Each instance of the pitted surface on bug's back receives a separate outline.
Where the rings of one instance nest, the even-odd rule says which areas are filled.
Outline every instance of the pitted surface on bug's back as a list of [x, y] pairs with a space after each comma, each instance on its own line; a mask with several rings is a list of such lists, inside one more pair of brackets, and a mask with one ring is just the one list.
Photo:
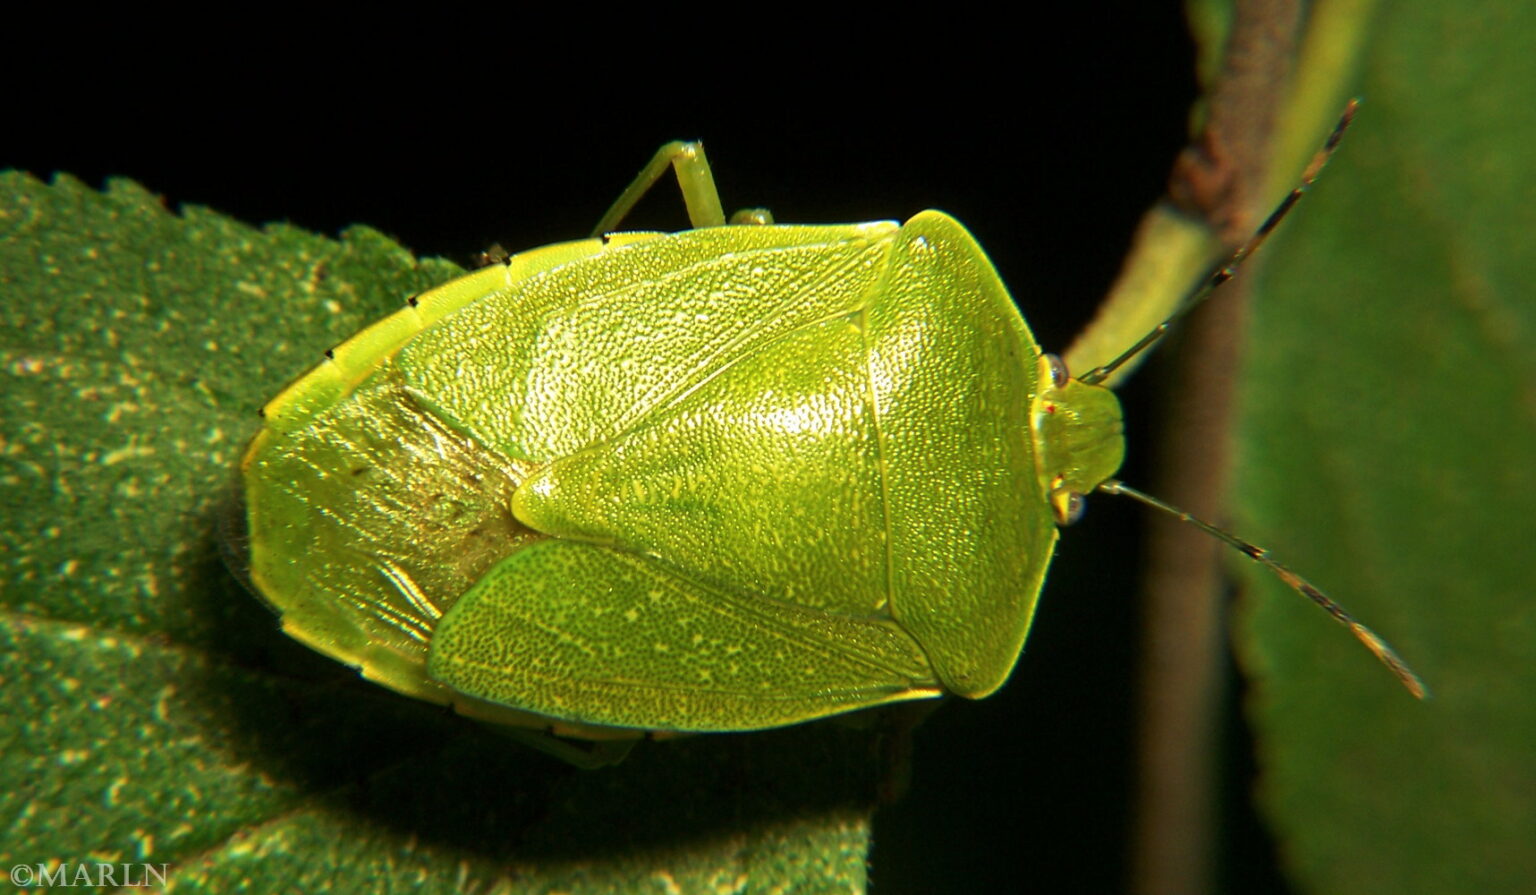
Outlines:
[[435, 701], [478, 699], [576, 724], [675, 730], [737, 730], [774, 726], [944, 691], [979, 697], [1001, 685], [1021, 649], [1056, 534], [1035, 474], [1035, 442], [1028, 432], [1039, 350], [979, 245], [951, 218], [931, 211], [908, 222], [819, 227], [728, 227], [569, 244], [526, 254], [529, 268], [471, 275], [350, 343], [342, 362], [303, 379], [306, 405], [252, 445], [248, 493], [267, 594], [294, 634], [398, 690]]
[[[904, 226], [855, 304], [834, 317], [794, 310], [798, 323], [780, 329], [775, 313], [795, 296], [775, 296], [762, 326], [779, 334], [723, 363], [674, 403], [658, 406], [623, 433], [551, 462], [519, 487], [514, 507], [520, 520], [546, 534], [648, 557], [713, 594], [768, 617], [808, 608], [856, 620], [894, 622], [914, 637], [946, 687], [976, 696], [996, 688], [1010, 671], [1026, 632], [1042, 568], [1056, 536], [1036, 481], [1033, 439], [1026, 437], [1038, 350], [991, 266], [967, 232], [946, 216], [929, 212]], [[825, 279], [848, 275], [839, 265]], [[892, 674], [892, 688], [910, 676]], [[873, 690], [865, 700], [890, 698]]]
[[402, 351], [400, 360], [412, 388], [446, 418], [511, 456], [547, 461], [613, 437], [766, 342], [805, 323], [852, 310], [873, 285], [897, 225], [880, 223], [848, 227], [734, 227], [688, 231], [616, 250], [544, 274], [513, 290], [487, 298], [457, 314], [453, 328], [426, 332]]
[[621, 435], [552, 462], [518, 488], [513, 506], [518, 517], [533, 529], [558, 537], [587, 540], [657, 557], [696, 580], [732, 593], [853, 616], [888, 617], [887, 525], [877, 424], [871, 403], [863, 335], [856, 311], [791, 331], [746, 354], [666, 408], [658, 410]]
[[869, 312], [870, 369], [886, 462], [895, 618], [923, 644], [940, 679], [954, 692], [974, 698], [988, 694], [1003, 683], [1021, 651], [1058, 532], [1041, 508], [1029, 431], [1029, 407], [1037, 386], [1034, 362], [1040, 352], [1009, 294], [979, 245], [958, 222], [938, 212], [923, 212], [905, 224], [879, 297]]

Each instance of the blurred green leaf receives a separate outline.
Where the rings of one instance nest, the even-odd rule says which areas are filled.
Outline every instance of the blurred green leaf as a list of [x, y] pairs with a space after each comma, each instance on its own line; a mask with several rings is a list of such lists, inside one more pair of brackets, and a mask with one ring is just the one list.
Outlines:
[[1260, 739], [1261, 798], [1290, 871], [1309, 892], [1523, 892], [1536, 874], [1536, 564], [1529, 559], [1536, 510], [1536, 250], [1536, 8], [1511, 1], [1470, 5], [1383, 4], [1372, 29], [1357, 88], [1364, 101], [1355, 126], [1315, 192], [1277, 235], [1255, 305], [1236, 473], [1242, 524], [1384, 635], [1424, 677], [1435, 697], [1421, 705], [1321, 613], [1256, 571], [1248, 577], [1256, 592], [1243, 618], [1243, 650], [1257, 681], [1249, 707]]
[[644, 748], [617, 770], [577, 774], [463, 719], [388, 693], [283, 637], [273, 617], [220, 566], [217, 529], [228, 508], [234, 468], [263, 401], [340, 339], [459, 270], [445, 261], [419, 261], [375, 231], [354, 227], [337, 242], [282, 225], [256, 230], [195, 207], [173, 215], [141, 188], [119, 180], [100, 193], [64, 176], [50, 186], [16, 172], [0, 174], [0, 371], [0, 668], [6, 740], [0, 764], [0, 866], [92, 862], [168, 863], [172, 888], [188, 891], [605, 891], [736, 890], [746, 881], [784, 891], [863, 891], [873, 769], [868, 736], [823, 725], [749, 737], [712, 737]]

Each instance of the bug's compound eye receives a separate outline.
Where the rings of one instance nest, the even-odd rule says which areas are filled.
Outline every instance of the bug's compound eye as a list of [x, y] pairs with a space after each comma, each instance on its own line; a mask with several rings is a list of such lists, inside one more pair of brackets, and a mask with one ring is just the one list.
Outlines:
[[1048, 363], [1053, 384], [1057, 388], [1063, 387], [1070, 381], [1071, 376], [1067, 366], [1061, 358], [1053, 354], [1044, 355]]
[[1086, 511], [1086, 497], [1081, 493], [1064, 489], [1058, 489], [1051, 494], [1051, 502], [1058, 526], [1065, 526], [1071, 525], [1079, 521]]

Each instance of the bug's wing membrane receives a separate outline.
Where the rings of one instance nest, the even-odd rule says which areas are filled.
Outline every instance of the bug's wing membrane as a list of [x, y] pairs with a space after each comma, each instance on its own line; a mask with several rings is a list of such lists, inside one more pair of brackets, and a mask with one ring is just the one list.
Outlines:
[[683, 577], [646, 558], [594, 544], [550, 539], [515, 553], [492, 569], [443, 619], [432, 640], [429, 670], [433, 677], [468, 695], [558, 718], [592, 724], [665, 730], [716, 731], [755, 729], [792, 723], [868, 706], [938, 695], [924, 658], [904, 633], [888, 622], [841, 618], [786, 604], [750, 603]]
[[516, 485], [527, 474], [423, 410], [399, 386], [397, 378], [386, 368], [356, 391], [352, 399], [321, 410], [299, 431], [264, 430], [249, 461], [247, 493], [251, 531], [250, 572], [260, 591], [281, 614], [286, 632], [399, 692], [438, 703], [450, 702], [451, 694], [426, 677], [427, 642], [441, 613], [509, 550], [540, 536], [512, 520], [508, 507]]

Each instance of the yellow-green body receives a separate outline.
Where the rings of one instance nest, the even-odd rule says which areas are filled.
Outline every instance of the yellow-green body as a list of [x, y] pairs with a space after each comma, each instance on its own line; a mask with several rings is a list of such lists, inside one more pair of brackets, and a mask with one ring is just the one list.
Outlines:
[[397, 691], [495, 720], [597, 739], [657, 731], [726, 731], [765, 728], [943, 692], [982, 698], [1002, 685], [1022, 650], [1069, 493], [1084, 493], [1115, 471], [1122, 453], [1118, 405], [1108, 391], [1054, 375], [983, 251], [956, 221], [927, 211], [902, 224], [708, 226], [675, 234], [627, 233], [536, 249], [442, 286], [349, 340], [265, 407], [265, 425], [243, 460], [252, 581], [295, 637]]

